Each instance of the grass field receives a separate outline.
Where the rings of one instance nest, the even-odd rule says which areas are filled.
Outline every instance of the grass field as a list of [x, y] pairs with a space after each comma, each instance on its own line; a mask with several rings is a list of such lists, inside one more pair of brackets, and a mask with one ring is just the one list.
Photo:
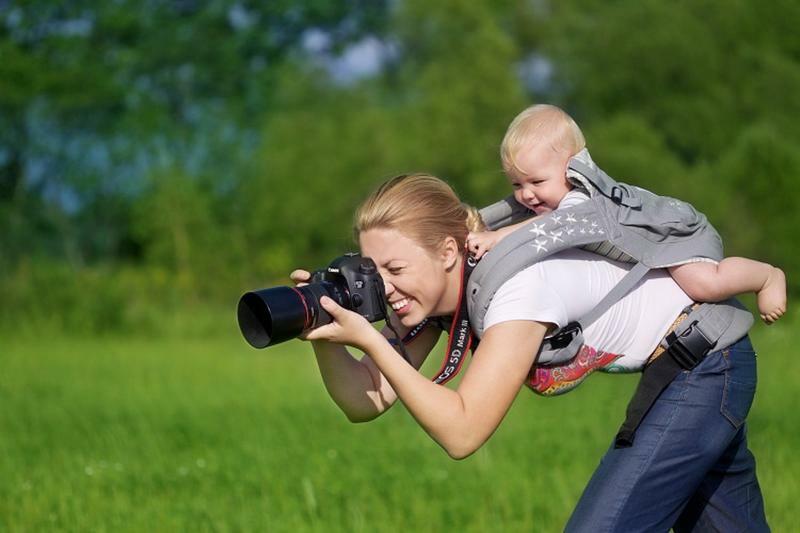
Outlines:
[[[391, 531], [560, 531], [583, 487], [616, 430], [637, 377], [595, 375], [577, 390], [561, 398], [543, 399], [523, 390], [503, 425], [487, 444], [468, 460], [453, 462], [423, 433], [401, 405], [371, 424], [351, 425], [326, 396], [308, 347], [296, 341], [264, 352], [248, 348], [231, 325], [225, 337], [200, 339], [90, 338], [3, 339], [0, 343], [0, 529], [7, 531]], [[759, 391], [750, 419], [750, 437], [773, 531], [795, 531], [797, 503], [800, 499], [800, 429], [798, 425], [800, 362], [793, 343], [798, 319], [770, 328], [756, 326], [753, 337], [759, 352]]]

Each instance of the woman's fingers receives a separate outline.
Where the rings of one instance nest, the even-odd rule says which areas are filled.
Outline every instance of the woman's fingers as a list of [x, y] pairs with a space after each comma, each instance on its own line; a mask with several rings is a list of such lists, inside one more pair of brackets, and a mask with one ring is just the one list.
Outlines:
[[317, 328], [307, 331], [300, 336], [301, 339], [311, 341], [316, 340], [320, 340], [333, 341], [334, 325], [332, 324], [327, 324]]
[[308, 332], [304, 335], [307, 340], [324, 340], [355, 347], [365, 351], [365, 346], [372, 336], [376, 335], [380, 336], [379, 332], [372, 327], [363, 316], [342, 307], [329, 297], [323, 296], [320, 300], [320, 306], [333, 318], [332, 322]]
[[342, 322], [346, 322], [346, 310], [340, 306], [333, 300], [327, 296], [320, 297], [320, 305], [327, 313], [331, 315], [333, 322], [319, 327], [304, 333], [302, 338], [305, 340], [327, 340], [337, 342], [341, 334], [341, 330], [344, 324]]
[[311, 274], [307, 271], [300, 269], [298, 269], [293, 271], [290, 275], [290, 279], [297, 285], [306, 285], [311, 278]]
[[334, 300], [327, 296], [322, 296], [320, 299], [320, 303], [324, 310], [328, 312], [332, 316], [334, 320], [338, 321], [342, 318], [343, 314], [346, 310], [336, 303]]
[[311, 276], [309, 272], [301, 269], [296, 269], [290, 274], [290, 278], [294, 281], [308, 281]]

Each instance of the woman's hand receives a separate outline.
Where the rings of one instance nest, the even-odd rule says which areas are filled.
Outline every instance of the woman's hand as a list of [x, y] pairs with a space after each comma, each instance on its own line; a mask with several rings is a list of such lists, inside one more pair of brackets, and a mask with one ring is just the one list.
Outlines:
[[[360, 347], [359, 339], [368, 338], [369, 330], [375, 331], [373, 327], [361, 316], [341, 308], [328, 297], [323, 297], [319, 305], [334, 318], [334, 322], [313, 330], [305, 331], [297, 337], [302, 340], [310, 340], [313, 348], [323, 381], [330, 396], [352, 422], [364, 422], [375, 418], [387, 410], [396, 401], [396, 395], [368, 355], [358, 360], [347, 350], [343, 344]], [[290, 277], [296, 286], [300, 287], [308, 284], [313, 276], [307, 271], [299, 269], [291, 272]]]
[[[385, 339], [363, 316], [339, 306], [336, 302], [327, 296], [323, 296], [319, 302], [322, 307], [334, 319], [331, 323], [302, 333], [297, 337], [303, 340], [315, 341], [313, 343], [328, 342], [352, 346], [366, 352], [366, 345], [378, 339]], [[298, 286], [307, 285], [312, 275], [307, 271], [299, 269], [293, 271], [290, 275], [290, 279]]]
[[[310, 280], [311, 276], [310, 272], [300, 269], [298, 269], [291, 272], [290, 278], [294, 283], [297, 287], [308, 285], [308, 281]], [[298, 338], [302, 340], [309, 340], [307, 337], [308, 331], [298, 334]]]
[[[378, 338], [383, 339], [382, 335], [362, 316], [339, 306], [336, 302], [327, 296], [323, 296], [320, 301], [320, 305], [333, 318], [333, 322], [312, 330], [306, 331], [298, 337], [303, 340], [329, 342], [351, 346], [367, 352], [366, 345]], [[312, 275], [307, 271], [300, 269], [294, 271], [289, 275], [296, 286], [307, 285]]]
[[298, 269], [293, 271], [290, 275], [290, 279], [294, 282], [296, 286], [300, 286], [307, 285], [308, 281], [311, 277], [311, 274], [307, 271], [300, 269]]
[[376, 342], [387, 342], [383, 336], [361, 315], [340, 306], [331, 298], [324, 296], [320, 299], [320, 305], [333, 318], [332, 322], [308, 332], [303, 337], [308, 340], [324, 340], [330, 342], [352, 346], [366, 352], [369, 346]]

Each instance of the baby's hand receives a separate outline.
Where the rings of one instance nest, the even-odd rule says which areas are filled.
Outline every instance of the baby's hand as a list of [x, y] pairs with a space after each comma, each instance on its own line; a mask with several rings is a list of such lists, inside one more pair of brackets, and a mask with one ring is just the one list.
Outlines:
[[469, 232], [467, 239], [467, 245], [469, 252], [473, 254], [476, 259], [480, 259], [483, 255], [496, 245], [501, 239], [500, 235], [495, 231], [485, 231], [483, 232]]

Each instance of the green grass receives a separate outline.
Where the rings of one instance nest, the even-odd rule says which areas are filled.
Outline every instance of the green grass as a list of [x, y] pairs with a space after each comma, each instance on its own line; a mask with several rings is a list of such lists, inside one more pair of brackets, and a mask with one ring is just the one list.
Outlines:
[[[484, 447], [466, 461], [452, 462], [422, 431], [401, 405], [371, 424], [351, 425], [326, 396], [308, 347], [297, 341], [265, 351], [252, 350], [235, 334], [197, 340], [125, 338], [3, 340], [0, 346], [0, 529], [8, 531], [424, 531], [560, 531], [583, 487], [619, 425], [637, 377], [595, 375], [576, 391], [560, 398], [544, 399], [523, 391], [500, 429]], [[770, 328], [756, 326], [754, 339], [760, 351], [760, 387], [750, 419], [750, 436], [770, 519], [775, 532], [794, 529], [794, 510], [800, 497], [800, 436], [797, 412], [800, 363], [793, 347], [796, 320]]]

